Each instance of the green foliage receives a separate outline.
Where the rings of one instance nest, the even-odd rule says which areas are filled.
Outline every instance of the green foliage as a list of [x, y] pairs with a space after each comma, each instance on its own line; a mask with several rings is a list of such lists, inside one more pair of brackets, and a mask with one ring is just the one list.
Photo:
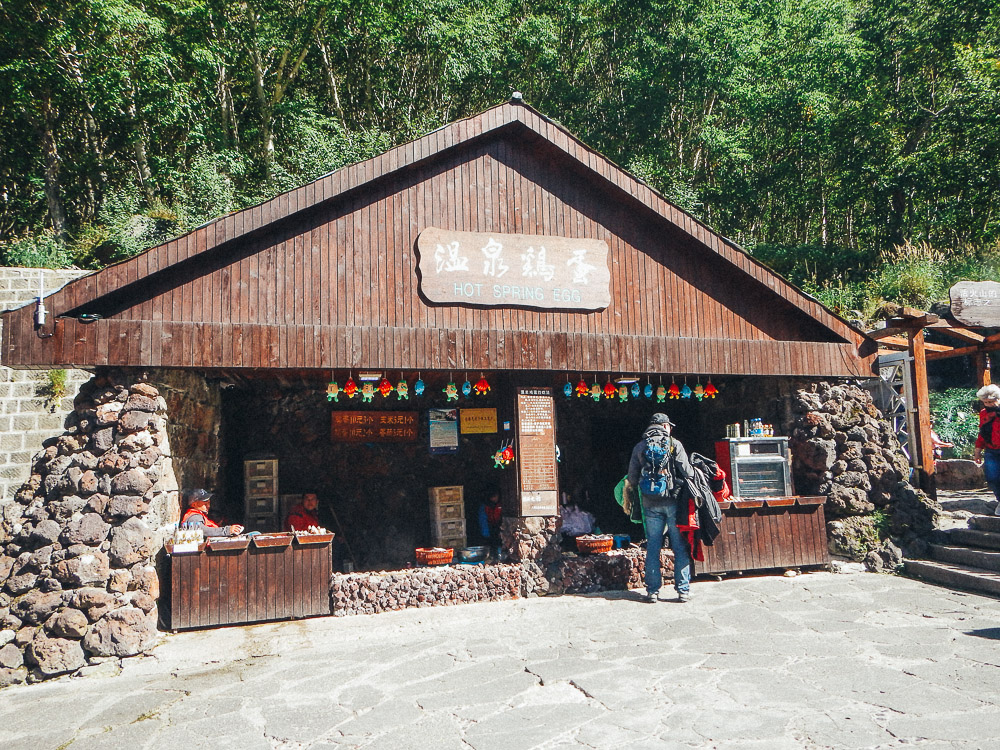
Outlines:
[[944, 457], [971, 458], [979, 427], [978, 413], [979, 405], [975, 395], [977, 389], [967, 388], [953, 388], [940, 392], [929, 394], [934, 430], [942, 440], [953, 443], [955, 447], [943, 449]]
[[[131, 0], [5, 0], [0, 12], [0, 242], [28, 237], [35, 245], [49, 228], [79, 261], [95, 267], [133, 254], [170, 236], [502, 101], [516, 88], [532, 103], [726, 236], [735, 238], [792, 280], [844, 310], [865, 311], [881, 298], [915, 304], [939, 298], [948, 278], [996, 274], [1000, 219], [994, 200], [1000, 189], [1000, 8], [995, 3], [899, 0], [787, 0], [741, 4], [725, 0], [546, 0], [528, 5], [504, 0], [249, 0], [135, 2]], [[882, 253], [907, 244], [937, 248], [940, 259], [883, 259]], [[968, 259], [993, 247], [986, 270]]]
[[29, 234], [6, 242], [0, 241], [0, 265], [9, 266], [47, 268], [55, 269], [69, 267], [72, 263], [72, 258], [70, 253], [62, 242], [56, 239], [51, 231], [43, 231], [36, 234]]
[[54, 408], [58, 405], [61, 400], [68, 394], [67, 380], [68, 374], [65, 369], [48, 370], [46, 376], [46, 381], [39, 390], [40, 394], [45, 396], [47, 403]]

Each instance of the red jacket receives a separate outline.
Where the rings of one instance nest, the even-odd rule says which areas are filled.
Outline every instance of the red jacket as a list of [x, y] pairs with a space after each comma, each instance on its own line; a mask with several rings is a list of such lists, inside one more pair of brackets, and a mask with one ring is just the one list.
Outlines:
[[291, 509], [286, 520], [286, 530], [291, 531], [296, 530], [303, 531], [307, 530], [310, 526], [319, 526], [319, 520], [316, 512], [307, 510], [301, 502]]
[[185, 523], [192, 522], [196, 525], [203, 526], [209, 528], [218, 528], [218, 524], [210, 519], [204, 512], [191, 508], [187, 510], [182, 518], [181, 523]]
[[[979, 415], [980, 423], [980, 433], [976, 439], [975, 446], [977, 449], [1000, 450], [1000, 413], [982, 408]], [[983, 438], [983, 426], [987, 424], [992, 419], [992, 423], [987, 430], [987, 434], [991, 437], [988, 441]]]

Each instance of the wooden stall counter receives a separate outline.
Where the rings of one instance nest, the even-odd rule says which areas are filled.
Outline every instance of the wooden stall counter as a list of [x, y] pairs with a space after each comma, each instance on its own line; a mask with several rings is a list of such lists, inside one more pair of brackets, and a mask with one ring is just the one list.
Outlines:
[[696, 564], [696, 572], [714, 574], [830, 564], [830, 558], [826, 534], [823, 496], [788, 496], [760, 498], [736, 498], [720, 503], [723, 517], [720, 526], [720, 533], [713, 545], [705, 547], [705, 561]]
[[174, 630], [299, 618], [330, 614], [329, 588], [332, 571], [331, 544], [333, 535], [272, 534], [255, 537], [213, 538], [193, 548], [165, 544], [164, 584], [161, 589], [170, 598], [163, 610], [168, 616], [167, 628]]

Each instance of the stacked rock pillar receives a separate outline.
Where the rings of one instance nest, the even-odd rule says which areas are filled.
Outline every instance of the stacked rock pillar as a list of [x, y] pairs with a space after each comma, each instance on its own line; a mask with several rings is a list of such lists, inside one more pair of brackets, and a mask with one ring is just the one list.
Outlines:
[[504, 549], [512, 562], [521, 563], [522, 571], [523, 596], [543, 595], [549, 592], [550, 582], [546, 575], [547, 569], [561, 558], [561, 518], [557, 516], [542, 516], [538, 517], [506, 517], [502, 519], [501, 540]]
[[34, 460], [30, 479], [3, 509], [0, 536], [0, 686], [31, 679], [42, 679], [68, 673], [109, 658], [136, 655], [155, 643], [159, 584], [153, 560], [168, 530], [178, 518], [178, 501], [166, 429], [166, 405], [157, 388], [131, 372], [101, 373], [80, 388], [63, 435], [49, 439]]

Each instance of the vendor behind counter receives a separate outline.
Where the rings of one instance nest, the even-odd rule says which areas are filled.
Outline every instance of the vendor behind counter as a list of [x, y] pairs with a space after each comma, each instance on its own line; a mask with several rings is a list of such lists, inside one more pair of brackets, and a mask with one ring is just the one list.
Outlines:
[[204, 489], [196, 488], [184, 493], [186, 510], [181, 520], [181, 525], [191, 528], [200, 528], [205, 537], [233, 536], [241, 534], [245, 528], [241, 525], [237, 524], [221, 526], [209, 517], [212, 494]]

